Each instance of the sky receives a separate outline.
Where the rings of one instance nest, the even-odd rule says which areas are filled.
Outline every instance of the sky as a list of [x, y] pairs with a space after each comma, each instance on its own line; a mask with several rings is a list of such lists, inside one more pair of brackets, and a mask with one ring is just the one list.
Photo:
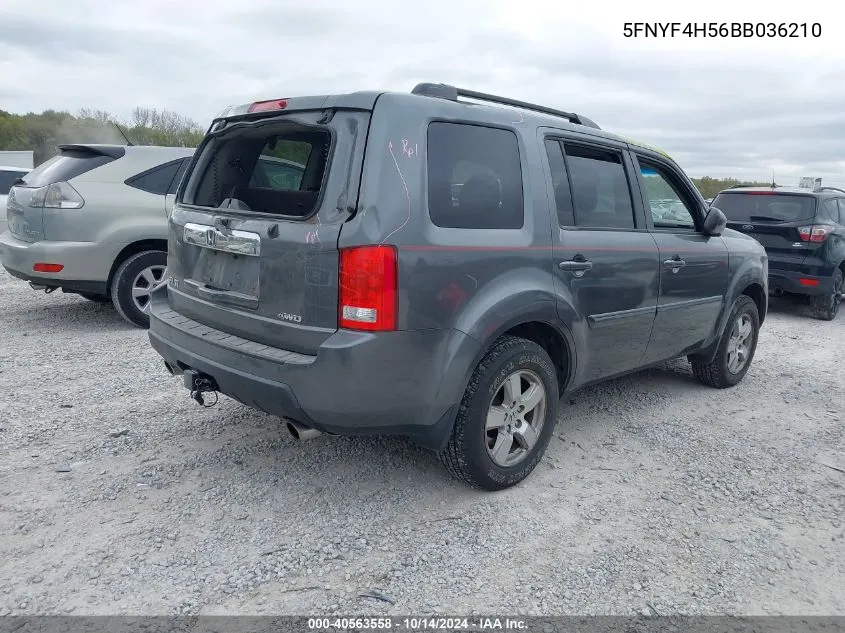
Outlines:
[[[824, 183], [845, 187], [845, 30], [834, 2], [807, 1], [800, 3], [710, 0], [703, 2], [560, 2], [532, 0], [430, 0], [420, 3], [380, 0], [337, 1], [327, 0], [203, 0], [111, 2], [88, 0], [1, 0], [0, 5], [0, 109], [18, 113], [93, 108], [124, 117], [136, 106], [168, 108], [206, 125], [224, 106], [269, 98], [366, 90], [409, 91], [418, 81], [442, 82], [582, 113], [606, 129], [666, 149], [691, 176], [734, 177], [797, 184], [800, 176], [823, 177]], [[625, 37], [625, 23], [753, 23], [821, 25], [821, 36], [801, 38]]]

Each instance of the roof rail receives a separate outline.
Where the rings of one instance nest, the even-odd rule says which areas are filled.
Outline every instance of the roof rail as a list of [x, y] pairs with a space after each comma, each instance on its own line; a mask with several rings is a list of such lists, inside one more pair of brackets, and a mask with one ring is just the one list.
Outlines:
[[824, 186], [826, 187], [821, 187], [818, 189], [815, 190], [817, 191], [836, 191], [845, 194], [845, 190], [836, 187], [832, 187]]
[[480, 101], [504, 105], [545, 114], [564, 118], [573, 123], [597, 129], [601, 129], [597, 124], [588, 118], [577, 114], [554, 109], [539, 105], [498, 96], [459, 88], [448, 84], [420, 83], [412, 89], [412, 94], [439, 98], [457, 102], [459, 97], [463, 97]]

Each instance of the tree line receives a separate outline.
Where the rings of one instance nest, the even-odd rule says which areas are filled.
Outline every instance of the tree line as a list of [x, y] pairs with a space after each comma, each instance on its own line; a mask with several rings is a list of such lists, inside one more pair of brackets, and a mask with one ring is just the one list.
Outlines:
[[[196, 121], [170, 110], [141, 107], [136, 107], [127, 119], [122, 120], [105, 111], [90, 109], [82, 109], [75, 115], [65, 111], [47, 110], [41, 113], [13, 114], [0, 110], [0, 150], [30, 150], [34, 152], [34, 163], [37, 165], [58, 153], [57, 145], [68, 143], [96, 143], [125, 144], [127, 139], [137, 145], [155, 145], [189, 147], [197, 147], [205, 131]], [[739, 184], [765, 186], [771, 183], [750, 182], [729, 178], [704, 177], [691, 179], [705, 198], [712, 198], [720, 191]], [[307, 159], [308, 147], [301, 148], [294, 144], [279, 143], [278, 153], [286, 158], [298, 158]]]
[[28, 150], [34, 152], [34, 164], [37, 165], [58, 153], [57, 146], [61, 144], [85, 143], [126, 144], [127, 139], [136, 145], [155, 145], [189, 147], [196, 147], [206, 131], [195, 121], [172, 111], [141, 107], [136, 107], [127, 119], [120, 119], [105, 111], [84, 109], [74, 115], [67, 111], [47, 110], [41, 113], [14, 114], [0, 110], [0, 150]]

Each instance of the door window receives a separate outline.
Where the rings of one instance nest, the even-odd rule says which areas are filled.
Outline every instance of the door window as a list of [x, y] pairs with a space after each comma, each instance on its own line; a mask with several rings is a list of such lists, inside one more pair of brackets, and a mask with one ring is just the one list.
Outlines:
[[573, 204], [575, 225], [579, 227], [634, 229], [635, 225], [632, 201], [628, 179], [624, 167], [622, 154], [614, 150], [581, 145], [565, 142], [563, 146]]
[[645, 189], [645, 196], [653, 222], [655, 228], [686, 229], [696, 229], [695, 214], [687, 200], [688, 196], [683, 194], [681, 188], [675, 184], [664, 168], [640, 158], [639, 162], [642, 179]]

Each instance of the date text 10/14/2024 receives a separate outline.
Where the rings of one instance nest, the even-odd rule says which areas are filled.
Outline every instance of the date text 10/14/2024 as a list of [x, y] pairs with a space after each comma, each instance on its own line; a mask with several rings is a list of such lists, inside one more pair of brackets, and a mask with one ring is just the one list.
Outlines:
[[822, 24], [815, 23], [732, 22], [686, 23], [674, 22], [623, 23], [623, 36], [627, 38], [659, 38], [678, 37], [701, 38], [820, 38], [822, 34]]
[[365, 630], [382, 631], [456, 631], [509, 630], [516, 631], [528, 629], [525, 620], [514, 618], [480, 617], [468, 618], [464, 617], [402, 617], [398, 618], [382, 617], [367, 618], [363, 617], [339, 618], [340, 617], [308, 618], [308, 629], [312, 631], [361, 631]]

